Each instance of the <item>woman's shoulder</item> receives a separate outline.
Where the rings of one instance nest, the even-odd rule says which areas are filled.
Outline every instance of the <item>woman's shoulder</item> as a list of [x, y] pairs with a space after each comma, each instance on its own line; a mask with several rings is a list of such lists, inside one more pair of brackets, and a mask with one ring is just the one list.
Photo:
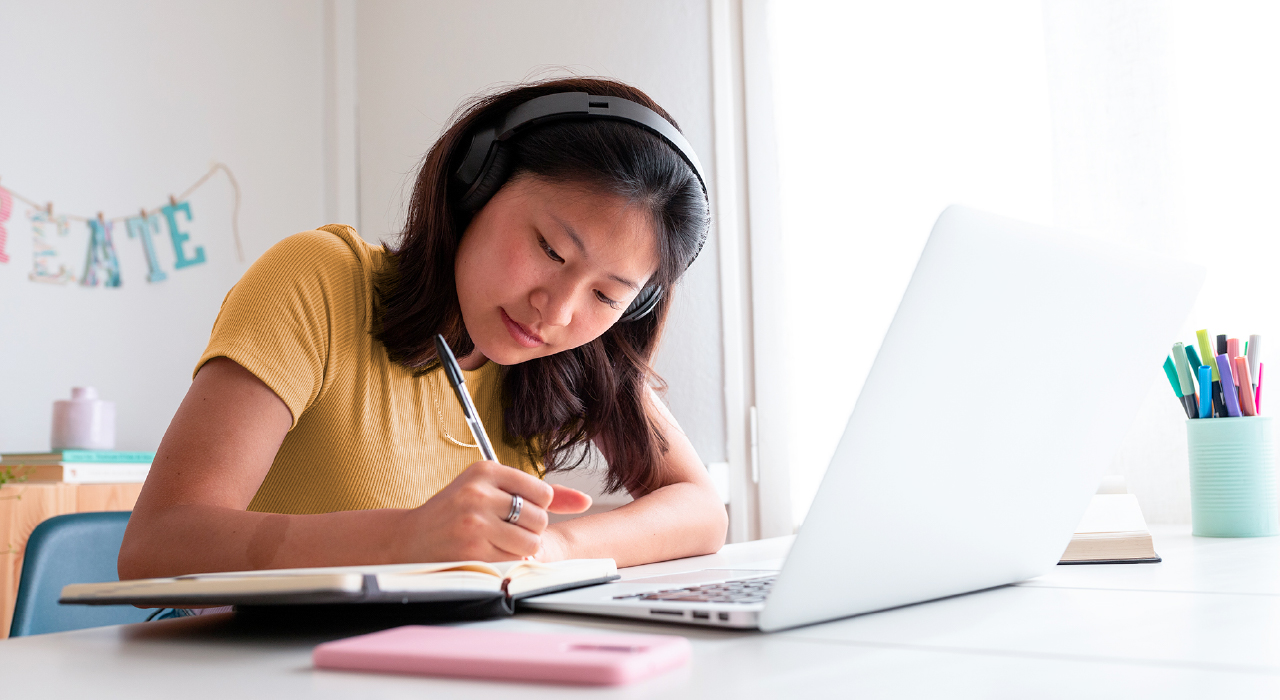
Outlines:
[[341, 224], [332, 224], [313, 230], [296, 233], [273, 245], [254, 265], [278, 266], [283, 265], [322, 273], [360, 272], [371, 274], [381, 267], [385, 254], [382, 246], [369, 244], [361, 238], [353, 227]]
[[364, 242], [351, 226], [329, 225], [319, 229], [293, 234], [275, 244], [258, 258], [242, 276], [224, 300], [223, 313], [240, 312], [281, 316], [286, 307], [307, 318], [326, 310], [341, 307], [346, 310], [336, 318], [358, 326], [368, 324], [374, 289], [374, 278], [384, 259], [383, 248]]

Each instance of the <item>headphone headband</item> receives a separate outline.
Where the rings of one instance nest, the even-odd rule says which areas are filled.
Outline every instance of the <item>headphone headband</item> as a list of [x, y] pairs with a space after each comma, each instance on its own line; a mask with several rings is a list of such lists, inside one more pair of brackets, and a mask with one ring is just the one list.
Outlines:
[[665, 119], [647, 107], [623, 98], [592, 95], [580, 92], [566, 92], [537, 97], [518, 105], [505, 115], [499, 125], [477, 131], [463, 160], [454, 174], [469, 187], [462, 196], [463, 200], [470, 198], [485, 179], [481, 176], [494, 159], [497, 144], [510, 140], [524, 129], [544, 123], [576, 119], [604, 118], [628, 122], [644, 128], [668, 143], [692, 169], [699, 182], [705, 197], [707, 189], [700, 162], [694, 150], [682, 133]]
[[[697, 155], [683, 134], [663, 117], [647, 107], [623, 98], [591, 95], [583, 92], [563, 92], [533, 98], [514, 107], [495, 125], [479, 129], [474, 134], [468, 149], [454, 175], [465, 189], [457, 202], [467, 211], [476, 212], [491, 198], [506, 180], [510, 158], [503, 146], [527, 128], [554, 122], [583, 119], [608, 119], [626, 122], [640, 127], [662, 139], [688, 164], [699, 181], [704, 197], [709, 193]], [[648, 315], [656, 306], [662, 295], [660, 287], [645, 287], [629, 306], [620, 321], [633, 321]]]

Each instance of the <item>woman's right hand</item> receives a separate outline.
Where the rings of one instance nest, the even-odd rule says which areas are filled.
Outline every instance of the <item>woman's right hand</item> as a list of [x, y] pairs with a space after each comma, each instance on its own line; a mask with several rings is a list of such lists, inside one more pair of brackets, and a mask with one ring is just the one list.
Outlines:
[[[558, 485], [554, 487], [525, 472], [490, 461], [480, 461], [472, 464], [447, 486], [419, 507], [405, 512], [400, 527], [393, 537], [399, 538], [396, 560], [411, 562], [478, 560], [487, 561], [506, 561], [517, 560], [539, 553], [542, 535], [548, 524], [548, 513], [581, 513], [591, 505], [590, 497], [579, 491]], [[512, 505], [513, 495], [521, 496], [524, 502], [516, 524], [505, 522]]]

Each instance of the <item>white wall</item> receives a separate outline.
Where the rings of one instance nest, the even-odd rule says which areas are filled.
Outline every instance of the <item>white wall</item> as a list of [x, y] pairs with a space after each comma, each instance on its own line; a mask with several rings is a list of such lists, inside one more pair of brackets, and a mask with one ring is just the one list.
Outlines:
[[[54, 286], [27, 281], [32, 249], [25, 206], [16, 202], [7, 248], [12, 260], [0, 265], [0, 452], [48, 450], [52, 400], [68, 395], [70, 386], [91, 384], [117, 403], [119, 449], [155, 449], [185, 391], [224, 294], [250, 262], [276, 241], [292, 233], [322, 225], [322, 6], [318, 1], [260, 2], [229, 0], [174, 3], [147, 1], [101, 3], [65, 1], [20, 2], [3, 0], [0, 9], [0, 183], [39, 201], [53, 200], [56, 213], [123, 215], [157, 206], [192, 183], [216, 159], [231, 166], [244, 193], [240, 224], [247, 264], [236, 263], [230, 228], [232, 197], [227, 181], [219, 176], [191, 197], [193, 243], [203, 246], [209, 262], [177, 271], [167, 234], [156, 238], [157, 253], [168, 280], [148, 285], [141, 244], [118, 226], [114, 236], [124, 280], [119, 289]], [[80, 274], [87, 235], [83, 224], [75, 224], [61, 244], [65, 263]]]
[[[162, 235], [155, 240], [168, 281], [148, 285], [141, 245], [118, 226], [114, 237], [124, 280], [119, 290], [30, 283], [31, 243], [24, 204], [15, 207], [8, 248], [13, 260], [0, 266], [0, 452], [48, 449], [50, 405], [76, 385], [91, 384], [119, 405], [119, 449], [155, 449], [186, 388], [224, 294], [251, 262], [276, 240], [339, 218], [358, 224], [367, 240], [385, 239], [401, 227], [404, 191], [420, 158], [458, 103], [479, 90], [565, 66], [578, 73], [612, 76], [639, 85], [674, 114], [709, 168], [713, 160], [708, 12], [705, 2], [411, 2], [353, 3], [349, 0], [278, 2], [54, 2], [0, 2], [0, 182], [39, 201], [53, 200], [58, 213], [123, 215], [160, 204], [199, 177], [216, 158], [233, 168], [244, 194], [240, 224], [247, 262], [236, 263], [230, 234], [231, 190], [218, 176], [192, 197], [192, 237], [210, 258], [207, 264], [174, 272], [172, 247]], [[657, 368], [670, 383], [672, 408], [706, 462], [724, 460], [725, 440], [716, 242], [713, 236], [683, 283]], [[61, 245], [68, 266], [80, 273], [88, 233], [83, 224], [76, 224]], [[346, 172], [357, 151], [358, 181]]]
[[[357, 18], [361, 230], [367, 240], [384, 240], [402, 228], [406, 198], [419, 161], [457, 106], [472, 94], [496, 85], [541, 76], [563, 66], [578, 74], [608, 76], [632, 83], [648, 93], [674, 116], [708, 168], [713, 161], [711, 82], [708, 12], [705, 2], [686, 0], [595, 2], [583, 0], [454, 2], [401, 0], [358, 5]], [[714, 233], [682, 284], [656, 367], [670, 384], [670, 406], [705, 462], [724, 460], [725, 436], [716, 241]]]

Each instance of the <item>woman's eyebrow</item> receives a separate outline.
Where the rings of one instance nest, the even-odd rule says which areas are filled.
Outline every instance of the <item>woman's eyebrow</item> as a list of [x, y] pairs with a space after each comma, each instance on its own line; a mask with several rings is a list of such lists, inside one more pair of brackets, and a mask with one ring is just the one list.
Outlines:
[[571, 224], [554, 215], [550, 215], [562, 228], [578, 249], [585, 259], [590, 257], [583, 241]]
[[633, 290], [640, 288], [636, 283], [611, 273], [608, 276], [609, 278], [622, 284]]
[[[550, 215], [560, 227], [561, 226], [564, 231], [581, 253], [584, 259], [588, 259], [589, 255], [583, 241], [571, 224], [554, 215]], [[609, 273], [608, 277], [634, 290], [639, 289], [639, 284], [615, 274]]]

